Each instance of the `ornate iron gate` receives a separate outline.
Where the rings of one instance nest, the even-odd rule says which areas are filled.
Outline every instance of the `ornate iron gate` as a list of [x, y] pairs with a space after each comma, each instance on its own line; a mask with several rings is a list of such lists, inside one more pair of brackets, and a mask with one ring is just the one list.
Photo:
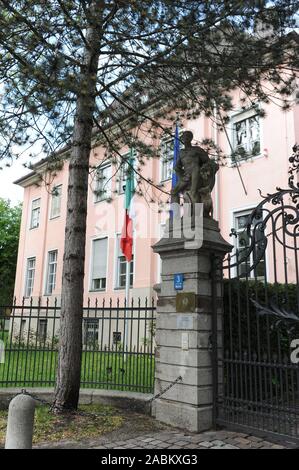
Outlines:
[[262, 200], [246, 219], [240, 220], [240, 227], [232, 231], [237, 246], [224, 262], [222, 286], [223, 286], [223, 324], [222, 347], [214, 348], [216, 368], [224, 372], [219, 374], [217, 391], [215, 395], [215, 414], [217, 423], [247, 429], [253, 429], [299, 439], [299, 357], [299, 186], [297, 180], [299, 161], [299, 148], [294, 146], [294, 154], [290, 159], [289, 188], [284, 190], [277, 188], [277, 192], [263, 196]]

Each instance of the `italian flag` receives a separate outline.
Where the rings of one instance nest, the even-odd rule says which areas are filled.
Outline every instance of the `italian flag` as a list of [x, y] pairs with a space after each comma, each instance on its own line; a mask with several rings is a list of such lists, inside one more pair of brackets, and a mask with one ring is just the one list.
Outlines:
[[125, 207], [125, 217], [124, 224], [122, 230], [120, 244], [121, 249], [123, 254], [128, 262], [132, 261], [133, 241], [133, 230], [134, 208], [134, 192], [135, 188], [134, 181], [134, 173], [133, 169], [134, 161], [134, 152], [132, 148], [130, 151], [128, 170], [126, 182], [124, 203]]

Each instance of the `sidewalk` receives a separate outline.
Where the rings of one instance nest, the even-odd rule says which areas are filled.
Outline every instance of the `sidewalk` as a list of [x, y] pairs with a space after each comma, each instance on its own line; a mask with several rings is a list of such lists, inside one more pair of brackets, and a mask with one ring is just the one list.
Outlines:
[[124, 421], [123, 425], [119, 428], [98, 438], [84, 442], [61, 441], [57, 443], [46, 443], [33, 446], [36, 448], [76, 448], [109, 449], [220, 449], [276, 449], [299, 448], [299, 444], [290, 443], [286, 437], [282, 442], [275, 439], [259, 437], [249, 434], [224, 430], [210, 431], [198, 434], [190, 433], [168, 426], [156, 421], [151, 417], [138, 413], [123, 411]]

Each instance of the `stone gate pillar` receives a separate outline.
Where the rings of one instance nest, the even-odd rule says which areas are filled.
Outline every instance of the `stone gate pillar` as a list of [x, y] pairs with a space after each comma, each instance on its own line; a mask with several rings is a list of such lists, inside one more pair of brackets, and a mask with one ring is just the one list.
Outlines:
[[[182, 376], [182, 381], [176, 384], [160, 398], [153, 402], [152, 413], [159, 421], [191, 431], [198, 432], [212, 428], [213, 422], [213, 382], [221, 380], [221, 372], [218, 377], [213, 370], [212, 363], [211, 340], [212, 336], [212, 318], [213, 306], [218, 322], [218, 334], [220, 339], [222, 324], [221, 319], [222, 309], [220, 280], [214, 282], [211, 267], [213, 257], [221, 261], [226, 253], [230, 251], [232, 247], [221, 236], [217, 222], [210, 218], [203, 218], [203, 243], [200, 249], [186, 249], [185, 238], [173, 238], [171, 232], [169, 238], [163, 238], [153, 246], [153, 250], [160, 255], [162, 264], [162, 281], [156, 288], [158, 295], [156, 331], [156, 344], [155, 393], [159, 393], [178, 377]], [[175, 274], [182, 274], [184, 280], [182, 290], [175, 290], [174, 281]]]

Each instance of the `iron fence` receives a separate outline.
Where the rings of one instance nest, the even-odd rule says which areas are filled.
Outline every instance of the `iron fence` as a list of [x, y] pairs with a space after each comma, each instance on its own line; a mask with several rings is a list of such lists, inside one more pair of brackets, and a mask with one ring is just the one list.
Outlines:
[[[137, 301], [132, 300], [129, 306], [117, 300], [114, 306], [111, 299], [107, 304], [104, 299], [101, 303], [88, 301], [88, 305], [83, 309], [82, 338], [83, 347], [81, 373], [81, 388], [96, 388], [133, 391], [152, 393], [154, 388], [155, 326], [155, 309], [154, 300], [150, 302], [146, 299], [143, 304], [139, 298]], [[40, 298], [36, 303], [33, 299], [29, 301], [24, 300], [20, 305], [0, 306], [0, 341], [4, 344], [5, 360], [0, 365], [0, 387], [47, 387], [54, 386], [55, 382], [58, 353], [60, 318], [60, 307], [57, 300], [48, 300], [43, 306]]]
[[[275, 193], [263, 196], [261, 201], [251, 212], [243, 223], [243, 230], [233, 230], [232, 234], [235, 238], [235, 250], [224, 260], [222, 285], [223, 291], [223, 335], [220, 341], [216, 330], [213, 340], [215, 361], [222, 373], [219, 378], [214, 407], [218, 424], [249, 430], [255, 429], [268, 434], [273, 433], [299, 441], [299, 364], [293, 357], [293, 343], [299, 339], [299, 187], [294, 177], [299, 168], [299, 148], [295, 147], [296, 154], [289, 160], [292, 164], [289, 173], [289, 189], [278, 189]], [[214, 329], [217, 330], [217, 310], [215, 306], [214, 311]]]

